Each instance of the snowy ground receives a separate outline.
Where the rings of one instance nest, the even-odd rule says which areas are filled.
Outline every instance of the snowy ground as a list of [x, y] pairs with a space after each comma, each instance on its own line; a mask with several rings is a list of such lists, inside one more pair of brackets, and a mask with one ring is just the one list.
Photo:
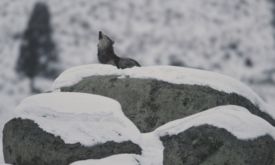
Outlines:
[[[175, 0], [171, 1], [161, 0], [148, 0], [131, 1], [119, 0], [115, 1], [109, 0], [77, 0], [38, 0], [48, 3], [52, 16], [52, 23], [54, 34], [61, 60], [60, 66], [65, 69], [74, 66], [91, 63], [97, 63], [96, 56], [97, 30], [102, 30], [112, 37], [116, 42], [115, 47], [116, 52], [122, 56], [133, 57], [143, 65], [178, 65], [205, 69], [225, 74], [240, 80], [251, 87], [266, 101], [275, 108], [275, 55], [274, 28], [271, 23], [274, 19], [272, 12], [273, 4], [268, 0]], [[0, 7], [0, 78], [0, 130], [2, 130], [3, 124], [9, 117], [10, 113], [23, 98], [30, 95], [29, 80], [18, 77], [14, 70], [21, 40], [21, 36], [25, 28], [33, 6], [37, 0], [0, 0]], [[36, 83], [44, 90], [49, 90], [51, 82], [40, 79]], [[251, 65], [247, 65], [247, 61], [251, 61]]]

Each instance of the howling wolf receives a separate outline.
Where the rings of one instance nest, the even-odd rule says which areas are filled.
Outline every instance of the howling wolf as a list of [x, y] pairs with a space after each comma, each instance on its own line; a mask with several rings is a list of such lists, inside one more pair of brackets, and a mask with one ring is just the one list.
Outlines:
[[113, 48], [114, 41], [112, 39], [105, 35], [100, 31], [99, 32], [99, 42], [97, 46], [98, 46], [98, 59], [100, 63], [107, 64], [115, 65], [117, 68], [121, 69], [130, 68], [136, 66], [140, 67], [140, 64], [136, 61], [132, 59], [128, 58], [122, 58], [116, 55]]

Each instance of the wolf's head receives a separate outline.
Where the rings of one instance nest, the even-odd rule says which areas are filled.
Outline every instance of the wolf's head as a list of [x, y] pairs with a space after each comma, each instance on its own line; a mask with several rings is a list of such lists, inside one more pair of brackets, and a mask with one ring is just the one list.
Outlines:
[[104, 50], [109, 49], [113, 47], [114, 41], [108, 37], [108, 36], [104, 34], [100, 31], [99, 32], [99, 38], [98, 49]]
[[100, 62], [104, 64], [108, 63], [112, 63], [113, 61], [116, 56], [114, 52], [114, 51], [113, 47], [114, 41], [100, 31], [99, 30], [99, 35], [98, 37], [99, 41], [97, 46], [98, 48], [98, 58]]

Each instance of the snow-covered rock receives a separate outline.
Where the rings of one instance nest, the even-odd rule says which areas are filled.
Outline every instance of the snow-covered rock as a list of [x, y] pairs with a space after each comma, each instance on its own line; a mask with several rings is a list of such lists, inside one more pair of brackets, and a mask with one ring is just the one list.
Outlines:
[[120, 154], [122, 155], [117, 155], [108, 157], [103, 159], [95, 160], [87, 160], [79, 161], [69, 164], [72, 165], [104, 165], [110, 165], [114, 164], [125, 165], [139, 165], [139, 162], [136, 155], [126, 154]]
[[267, 135], [264, 135], [251, 140], [240, 140], [238, 139], [226, 130], [208, 125], [201, 125], [203, 126], [193, 127], [177, 135], [171, 136], [165, 136], [161, 138], [164, 146], [164, 152], [163, 165], [169, 165], [173, 164], [180, 165], [184, 165], [188, 164], [195, 165], [203, 165], [207, 164], [212, 165], [220, 165], [224, 164], [231, 165], [274, 165], [274, 148], [275, 146], [274, 139]]
[[136, 143], [139, 143], [140, 137], [140, 132], [132, 122], [122, 113], [120, 104], [116, 101], [102, 96], [97, 96], [89, 94], [79, 93], [47, 93], [29, 97], [23, 101], [16, 110], [17, 115], [5, 125], [3, 138], [4, 146], [3, 144], [5, 161], [14, 164], [20, 164], [25, 163], [30, 164], [53, 164], [66, 165], [72, 161], [91, 158], [100, 158], [120, 153], [134, 153], [138, 154], [142, 151]]
[[232, 104], [245, 107], [251, 112], [265, 119], [275, 125], [274, 117], [275, 112], [267, 106], [257, 94], [244, 84], [232, 78], [212, 72], [201, 70], [181, 67], [163, 66], [140, 67], [121, 70], [109, 65], [93, 64], [72, 68], [62, 73], [55, 81], [53, 85], [53, 89], [61, 89], [61, 91], [77, 92], [92, 93], [102, 95], [113, 98], [119, 101], [126, 116], [133, 121], [142, 132], [148, 132], [153, 130], [159, 126], [170, 121], [188, 116], [216, 106]]
[[[71, 129], [81, 136], [74, 144], [65, 144], [64, 140], [70, 143], [69, 139], [72, 134], [66, 134], [58, 129], [62, 122], [68, 123], [69, 128], [72, 121], [75, 125], [82, 124], [69, 120], [65, 120], [58, 117], [59, 112], [66, 116], [66, 112], [74, 114], [76, 119], [81, 114], [96, 116], [96, 112], [103, 114], [111, 111], [108, 104], [103, 105], [101, 113], [91, 107], [91, 111], [85, 108], [75, 113], [73, 105], [66, 110], [59, 110], [65, 106], [58, 104], [58, 100], [65, 103], [72, 104], [74, 99], [84, 99], [82, 103], [88, 100], [94, 102], [89, 104], [96, 107], [101, 107], [92, 103], [99, 103], [104, 100], [115, 108], [117, 102], [103, 97], [86, 94], [56, 92], [58, 93], [45, 94], [31, 97], [22, 102], [17, 109], [19, 112], [17, 118], [11, 120], [5, 125], [4, 134], [4, 147], [5, 159], [7, 163], [22, 165], [27, 162], [30, 165], [40, 164], [47, 165], [67, 164], [78, 165], [94, 164], [101, 165], [110, 164], [145, 165], [161, 165], [182, 164], [186, 163], [191, 164], [201, 164], [205, 163], [212, 164], [240, 164], [243, 162], [248, 165], [254, 162], [269, 165], [273, 160], [269, 155], [275, 152], [275, 128], [265, 120], [257, 116], [252, 114], [246, 109], [239, 106], [229, 105], [212, 108], [185, 118], [172, 121], [158, 128], [154, 131], [149, 133], [141, 133], [134, 127], [128, 127], [129, 134], [139, 137], [128, 140], [136, 141], [137, 146], [129, 141], [125, 141], [118, 143], [112, 142], [112, 136], [106, 143], [96, 144], [92, 146], [86, 146], [85, 139], [93, 136], [87, 132], [105, 134], [91, 126], [86, 126], [84, 130]], [[41, 118], [52, 118], [49, 124], [48, 128], [41, 124]], [[127, 123], [127, 119], [122, 118], [120, 123]], [[113, 134], [113, 141], [118, 141], [116, 136]], [[108, 118], [106, 122], [117, 122]], [[120, 114], [120, 111], [114, 111], [113, 114]], [[105, 122], [100, 122], [100, 116], [98, 120], [103, 126]], [[38, 110], [37, 114], [34, 109], [36, 106]], [[101, 115], [103, 121], [105, 115]], [[72, 101], [67, 99], [72, 97]], [[71, 132], [68, 127], [67, 132]], [[84, 119], [83, 124], [87, 123]], [[94, 98], [90, 100], [86, 98]]]
[[139, 137], [139, 132], [135, 125], [124, 115], [118, 102], [109, 98], [101, 96], [82, 93], [68, 93], [64, 92], [62, 93], [48, 93], [36, 95], [27, 98], [21, 102], [17, 109], [17, 117], [24, 119], [28, 119], [32, 120], [39, 125], [40, 128], [56, 136], [60, 136], [64, 141], [65, 143], [72, 144], [78, 142], [86, 146], [92, 146], [99, 143], [104, 143], [111, 140], [117, 142], [129, 140], [137, 142]]
[[75, 165], [97, 164], [101, 165], [110, 164], [148, 165], [195, 164], [242, 164], [246, 165], [257, 164], [270, 165], [274, 164], [275, 143], [274, 112], [266, 107], [264, 102], [249, 88], [235, 80], [215, 73], [184, 68], [163, 66], [155, 67], [145, 67], [120, 70], [108, 65], [89, 65], [71, 69], [63, 73], [56, 81], [54, 85], [55, 92], [36, 95], [25, 99], [16, 109], [16, 114], [14, 118], [5, 124], [3, 135], [3, 142], [4, 156], [6, 163], [22, 165], [66, 165], [70, 164]]
[[275, 139], [275, 128], [271, 124], [255, 115], [252, 115], [249, 111], [242, 107], [238, 106], [230, 105], [225, 106], [219, 106], [205, 111], [200, 113], [198, 113], [188, 117], [170, 122], [156, 129], [154, 133], [161, 137], [164, 136], [171, 136], [176, 135], [192, 127], [197, 127], [205, 124], [214, 126], [218, 128], [224, 128], [239, 139], [251, 139], [265, 135], [268, 135]]
[[164, 147], [164, 159], [163, 164], [168, 165], [175, 164], [179, 165], [190, 164], [227, 164], [231, 165], [240, 164], [248, 165], [255, 164], [272, 165], [274, 164], [275, 142], [275, 128], [264, 120], [250, 113], [245, 109], [241, 107], [229, 105], [230, 106], [221, 106], [181, 119], [173, 121], [161, 127], [154, 131], [160, 138]]
[[[110, 65], [92, 64], [91, 65], [87, 65], [75, 67], [67, 70], [60, 75], [54, 82], [53, 87], [55, 89], [62, 87], [71, 86], [75, 84], [81, 80], [86, 77], [92, 76], [117, 75], [121, 78], [128, 77], [132, 78], [147, 79], [154, 79], [167, 82], [174, 84], [182, 84], [197, 85], [208, 86], [214, 89], [228, 93], [235, 93], [247, 98], [253, 103], [263, 109], [263, 111], [268, 110], [265, 104], [259, 96], [248, 87], [239, 81], [227, 76], [212, 72], [204, 70], [194, 69], [182, 67], [168, 66], [157, 66], [139, 67], [127, 69], [118, 69], [115, 67]], [[275, 112], [271, 111], [270, 113], [275, 119]]]

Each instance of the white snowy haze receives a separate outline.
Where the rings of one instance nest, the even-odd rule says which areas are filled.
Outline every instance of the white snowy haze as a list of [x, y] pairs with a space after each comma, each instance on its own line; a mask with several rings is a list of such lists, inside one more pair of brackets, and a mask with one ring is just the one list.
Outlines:
[[[98, 31], [101, 30], [115, 41], [115, 51], [120, 56], [135, 58], [142, 66], [159, 65], [173, 65], [204, 69], [221, 73], [240, 80], [252, 88], [266, 101], [273, 107], [275, 106], [274, 100], [275, 96], [275, 29], [274, 25], [275, 17], [273, 10], [275, 6], [271, 0], [135, 0], [44, 0], [50, 10], [54, 41], [55, 41], [60, 59], [59, 66], [63, 70], [75, 66], [84, 64], [97, 63], [97, 49]], [[15, 68], [23, 33], [26, 28], [34, 5], [39, 0], [0, 0], [0, 110], [0, 125], [9, 118], [9, 114], [22, 99], [30, 95], [29, 82], [28, 78], [21, 77], [16, 73]], [[36, 85], [44, 91], [50, 90], [50, 86], [53, 80], [47, 80], [39, 77], [36, 81]]]

